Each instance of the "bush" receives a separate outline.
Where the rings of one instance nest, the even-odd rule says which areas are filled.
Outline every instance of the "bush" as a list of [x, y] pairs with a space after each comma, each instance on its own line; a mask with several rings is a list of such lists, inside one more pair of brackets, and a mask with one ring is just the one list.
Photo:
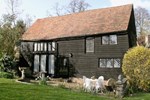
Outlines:
[[7, 78], [12, 79], [13, 77], [13, 73], [4, 72], [0, 72], [0, 78]]
[[0, 67], [1, 65], [0, 70], [6, 72], [11, 72], [13, 70], [16, 63], [14, 62], [12, 57], [6, 54], [2, 54], [0, 60]]
[[127, 78], [129, 80], [129, 84], [132, 89], [136, 89], [136, 88], [146, 91], [150, 91], [150, 50], [147, 48], [140, 46], [136, 46], [138, 47], [135, 47], [127, 51], [127, 52], [124, 56], [123, 61], [122, 70], [124, 74]]
[[39, 80], [39, 85], [47, 85], [47, 81], [46, 83], [47, 79], [45, 77], [42, 81], [42, 79]]

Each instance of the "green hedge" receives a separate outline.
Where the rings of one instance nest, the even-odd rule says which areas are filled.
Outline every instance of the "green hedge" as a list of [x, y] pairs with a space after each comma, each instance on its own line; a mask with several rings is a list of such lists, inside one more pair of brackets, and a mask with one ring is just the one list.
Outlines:
[[4, 72], [0, 72], [0, 78], [5, 78], [12, 79], [13, 77], [13, 73]]

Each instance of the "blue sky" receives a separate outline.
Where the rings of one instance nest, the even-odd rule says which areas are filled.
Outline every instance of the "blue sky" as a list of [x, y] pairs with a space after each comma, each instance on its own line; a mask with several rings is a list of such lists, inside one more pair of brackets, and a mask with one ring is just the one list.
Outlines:
[[[52, 9], [55, 5], [57, 1], [60, 5], [64, 6], [62, 5], [67, 5], [70, 0], [19, 0], [20, 4], [19, 9], [21, 13], [20, 14], [21, 18], [23, 18], [27, 15], [29, 15], [34, 18], [35, 18], [35, 20], [38, 18], [42, 18], [47, 17], [47, 12], [49, 9], [49, 12], [53, 14], [54, 11]], [[130, 4], [130, 3], [134, 4], [134, 7], [140, 6], [145, 8], [149, 10], [150, 12], [150, 0], [85, 0], [85, 2], [87, 2], [92, 6], [88, 9], [93, 9], [104, 8], [114, 6], [122, 5], [126, 4]], [[6, 4], [6, 0], [0, 0], [0, 16], [8, 11], [7, 8]], [[34, 16], [36, 17], [33, 17]]]

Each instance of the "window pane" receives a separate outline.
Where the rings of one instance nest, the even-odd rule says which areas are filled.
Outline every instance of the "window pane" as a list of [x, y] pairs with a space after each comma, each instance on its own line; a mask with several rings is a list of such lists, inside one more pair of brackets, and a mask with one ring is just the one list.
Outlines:
[[49, 62], [49, 66], [48, 70], [49, 74], [54, 74], [54, 65], [55, 61], [54, 63], [55, 58], [54, 60], [54, 55], [49, 55], [49, 60], [48, 64]]
[[41, 51], [43, 51], [43, 43], [41, 43]]
[[86, 52], [94, 52], [94, 38], [87, 38], [86, 41]]
[[40, 68], [41, 66], [41, 71], [46, 72], [46, 55], [41, 55], [41, 61]]
[[47, 43], [44, 43], [44, 51], [47, 51]]
[[107, 68], [113, 68], [113, 59], [107, 59]]
[[120, 59], [114, 59], [114, 68], [120, 68]]
[[110, 44], [117, 44], [117, 36], [115, 35], [110, 35]]
[[106, 66], [106, 59], [100, 59], [99, 65], [100, 64], [99, 66], [102, 68], [105, 68]]
[[37, 51], [37, 47], [38, 47], [37, 43], [34, 43], [34, 51]]
[[35, 55], [34, 58], [34, 72], [39, 72], [39, 55]]
[[55, 47], [55, 42], [52, 42], [52, 51], [55, 51], [55, 49], [56, 45]]
[[108, 44], [109, 42], [109, 37], [107, 36], [102, 36], [102, 44]]
[[38, 43], [38, 51], [40, 51], [40, 43]]
[[51, 43], [48, 43], [48, 51], [49, 51], [53, 50], [51, 48]]

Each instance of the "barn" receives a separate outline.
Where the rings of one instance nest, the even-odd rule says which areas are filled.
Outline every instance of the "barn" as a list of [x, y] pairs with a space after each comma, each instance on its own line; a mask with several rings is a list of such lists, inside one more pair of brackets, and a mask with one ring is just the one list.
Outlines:
[[60, 16], [43, 18], [38, 20], [22, 35], [21, 42], [21, 63], [26, 63], [24, 67], [28, 67], [32, 73], [32, 74], [40, 72], [45, 72], [47, 75], [55, 77], [67, 77], [74, 76], [79, 77], [84, 75], [88, 77], [94, 76], [99, 77], [97, 76], [103, 75], [106, 79], [111, 77], [116, 79], [118, 75], [122, 73], [121, 69], [122, 61], [124, 55], [128, 49], [136, 45], [136, 33], [134, 13], [133, 4], [129, 4], [127, 5], [98, 9], [90, 10], [82, 12], [71, 14]]

